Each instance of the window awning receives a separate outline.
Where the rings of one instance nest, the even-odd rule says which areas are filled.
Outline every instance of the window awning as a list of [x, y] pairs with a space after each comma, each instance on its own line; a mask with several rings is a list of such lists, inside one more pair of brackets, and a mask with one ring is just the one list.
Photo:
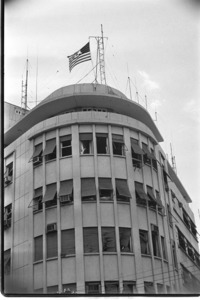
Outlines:
[[56, 188], [56, 183], [52, 184], [46, 186], [46, 191], [43, 199], [42, 202], [45, 202], [53, 200], [55, 196], [57, 191]]
[[160, 198], [159, 194], [157, 194], [156, 197], [157, 204], [161, 207], [164, 208], [164, 207]]
[[94, 178], [82, 178], [81, 181], [81, 196], [84, 197], [90, 196], [94, 196], [96, 195], [96, 191], [95, 180]]
[[104, 138], [108, 137], [108, 134], [107, 133], [96, 133], [96, 137], [106, 137]]
[[40, 197], [43, 195], [43, 188], [41, 187], [39, 188], [38, 188], [35, 190], [33, 199]]
[[124, 143], [123, 136], [121, 135], [112, 134], [112, 140], [113, 142]]
[[68, 135], [60, 137], [60, 142], [68, 141], [71, 140], [71, 135]]
[[137, 184], [137, 181], [135, 184], [135, 189], [138, 196], [140, 198], [144, 200], [149, 201], [149, 199], [144, 190], [142, 184]]
[[99, 178], [99, 189], [102, 190], [113, 190], [111, 179], [112, 178]]
[[142, 149], [140, 147], [135, 141], [131, 139], [131, 146], [134, 153], [141, 155], [145, 154], [144, 153]]
[[91, 141], [92, 139], [92, 133], [80, 133], [80, 140], [83, 141], [87, 140]]
[[142, 154], [146, 154], [150, 159], [155, 159], [155, 157], [149, 150], [146, 144], [143, 143], [143, 149], [144, 153]]
[[40, 156], [42, 151], [42, 144], [38, 144], [40, 145], [35, 146], [35, 150], [32, 157], [33, 158]]
[[44, 150], [43, 155], [47, 155], [52, 153], [54, 150], [56, 146], [56, 139], [53, 139], [46, 141], [46, 146]]
[[147, 185], [147, 194], [149, 195], [150, 199], [156, 202], [157, 204], [157, 201], [153, 193], [153, 190], [149, 187]]
[[68, 180], [66, 181], [62, 181], [60, 184], [60, 186], [59, 197], [64, 196], [71, 195], [73, 190], [73, 182], [72, 180]]
[[120, 179], [116, 179], [116, 186], [117, 192], [118, 192], [120, 196], [125, 196], [123, 197], [131, 198], [131, 196], [128, 185], [126, 180]]

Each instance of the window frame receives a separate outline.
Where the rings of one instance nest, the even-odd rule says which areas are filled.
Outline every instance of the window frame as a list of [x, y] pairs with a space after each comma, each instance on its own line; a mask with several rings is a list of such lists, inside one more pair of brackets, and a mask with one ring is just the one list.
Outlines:
[[[96, 133], [96, 149], [97, 155], [106, 155], [110, 154], [109, 148], [109, 144], [108, 135], [107, 133]], [[102, 140], [100, 143], [99, 139], [103, 139], [101, 138], [105, 139], [104, 142], [105, 146], [104, 144], [105, 148], [105, 152], [103, 151], [99, 151], [100, 149], [99, 150], [99, 145], [102, 144]]]
[[[80, 153], [81, 157], [83, 155], [89, 155], [93, 154], [93, 138], [92, 133], [79, 133], [79, 137], [80, 149]], [[89, 144], [85, 146], [87, 147], [86, 148], [87, 152], [82, 152], [84, 149], [84, 145], [82, 145], [86, 142]]]
[[[60, 158], [63, 158], [72, 156], [72, 136], [71, 134], [67, 134], [69, 135], [60, 136], [59, 142], [60, 146]], [[69, 152], [69, 154], [65, 155], [64, 155], [63, 151], [64, 153], [65, 149], [70, 149]], [[64, 144], [65, 142], [69, 142], [69, 145], [63, 146], [63, 142]]]
[[[102, 246], [102, 252], [107, 253], [107, 252], [110, 253], [110, 252], [115, 253], [117, 252], [116, 243], [116, 238], [115, 227], [102, 227], [101, 230]], [[106, 245], [110, 243], [109, 239], [113, 239], [112, 241], [113, 245], [111, 247]], [[106, 233], [111, 236], [106, 236], [105, 237]], [[104, 249], [107, 247], [108, 247], [108, 250]], [[109, 250], [110, 247], [113, 250]]]
[[151, 224], [151, 233], [152, 239], [153, 255], [156, 257], [161, 257], [161, 252], [159, 240], [159, 229], [157, 225]]
[[[119, 235], [120, 251], [122, 253], [133, 253], [133, 248], [132, 237], [131, 228], [121, 227], [119, 227]], [[128, 241], [128, 245], [126, 248], [124, 245], [122, 242], [124, 239], [122, 235], [125, 234], [125, 238], [127, 239], [127, 233], [129, 234]], [[125, 248], [122, 249], [122, 247], [125, 247]], [[127, 249], [128, 247], [128, 251]], [[127, 241], [126, 242], [127, 244]]]
[[[85, 290], [86, 294], [91, 294], [96, 295], [94, 294], [98, 295], [96, 294], [101, 294], [101, 283], [96, 281], [94, 282], [85, 282]], [[94, 289], [90, 291], [90, 288], [88, 288], [92, 286], [97, 286], [98, 293], [97, 291], [96, 293], [96, 289]]]
[[[40, 143], [34, 146], [34, 152], [32, 157], [33, 165], [34, 168], [42, 164], [43, 162], [43, 143]], [[36, 154], [34, 153], [38, 152], [38, 155], [35, 156], [34, 154]], [[38, 150], [39, 148], [39, 152]]]
[[[98, 227], [83, 227], [83, 242], [84, 254], [93, 253], [99, 253], [99, 248], [98, 231]], [[90, 233], [92, 237], [90, 238], [88, 238], [88, 236]], [[91, 249], [91, 251], [88, 250]], [[95, 236], [95, 240], [94, 238]], [[87, 245], [86, 243], [87, 241]]]
[[[75, 247], [75, 232], [74, 228], [70, 229], [67, 229], [61, 230], [61, 257], [72, 256], [70, 255], [75, 255], [76, 252]], [[68, 248], [69, 244], [64, 243], [65, 239], [70, 239], [70, 243], [71, 248]]]
[[11, 227], [12, 217], [12, 203], [8, 204], [8, 205], [4, 207], [4, 230], [5, 230]]
[[[58, 257], [58, 240], [57, 231], [54, 231], [46, 233], [46, 255], [47, 259]], [[52, 237], [53, 235], [53, 243], [55, 243], [54, 247], [55, 249], [54, 253], [52, 250], [53, 248], [51, 244], [51, 248], [49, 244], [50, 242], [50, 237]]]
[[[43, 260], [43, 235], [39, 235], [39, 236], [34, 237], [34, 262], [39, 262], [37, 261]], [[42, 252], [38, 252], [38, 247], [42, 248], [39, 250]]]
[[[150, 256], [151, 255], [150, 248], [149, 238], [149, 234], [147, 230], [139, 229], [140, 246], [141, 250], [141, 255], [146, 255]], [[145, 234], [145, 240], [144, 237], [141, 236], [141, 234]], [[143, 246], [144, 246], [146, 250], [144, 252], [143, 249], [144, 249]]]

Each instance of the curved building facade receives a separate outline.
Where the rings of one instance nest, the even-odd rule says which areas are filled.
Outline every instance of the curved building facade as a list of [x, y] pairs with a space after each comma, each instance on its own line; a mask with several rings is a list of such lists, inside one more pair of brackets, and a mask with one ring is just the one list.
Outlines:
[[61, 88], [53, 93], [33, 109], [5, 133], [5, 167], [4, 232], [4, 287], [6, 293], [14, 292], [27, 293], [129, 294], [142, 293], [146, 294], [189, 293], [199, 293], [200, 273], [200, 262], [196, 227], [193, 214], [189, 207], [191, 200], [177, 176], [171, 168], [159, 143], [164, 141], [149, 114], [142, 106], [126, 98], [122, 93], [108, 86], [91, 84], [80, 84]]

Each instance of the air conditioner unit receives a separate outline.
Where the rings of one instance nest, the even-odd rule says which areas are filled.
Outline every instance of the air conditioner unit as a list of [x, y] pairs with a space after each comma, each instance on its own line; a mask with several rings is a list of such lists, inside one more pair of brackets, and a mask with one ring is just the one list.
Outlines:
[[5, 184], [7, 184], [11, 183], [12, 179], [12, 177], [10, 176], [5, 176], [4, 181]]
[[53, 224], [48, 224], [47, 227], [47, 233], [56, 231], [57, 229], [57, 224], [55, 223], [51, 223]]
[[41, 163], [42, 161], [42, 157], [38, 156], [36, 157], [34, 157], [33, 160], [33, 164]]
[[183, 206], [183, 205], [180, 201], [179, 203], [179, 207], [182, 208]]
[[67, 196], [61, 196], [60, 198], [60, 202], [63, 203], [71, 202], [70, 195], [65, 195]]

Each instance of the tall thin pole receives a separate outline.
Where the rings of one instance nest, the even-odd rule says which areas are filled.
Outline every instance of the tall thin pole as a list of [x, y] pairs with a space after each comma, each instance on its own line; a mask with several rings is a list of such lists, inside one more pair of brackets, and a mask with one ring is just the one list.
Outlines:
[[130, 77], [128, 77], [129, 88], [130, 94], [130, 99], [132, 100], [131, 86], [130, 81]]
[[147, 96], [145, 94], [145, 99], [146, 111], [147, 109]]
[[37, 54], [37, 58], [36, 71], [36, 106], [37, 104], [37, 89], [38, 75], [38, 56]]
[[27, 57], [26, 66], [26, 74], [25, 89], [25, 110], [27, 110], [27, 97], [28, 83], [28, 59]]

